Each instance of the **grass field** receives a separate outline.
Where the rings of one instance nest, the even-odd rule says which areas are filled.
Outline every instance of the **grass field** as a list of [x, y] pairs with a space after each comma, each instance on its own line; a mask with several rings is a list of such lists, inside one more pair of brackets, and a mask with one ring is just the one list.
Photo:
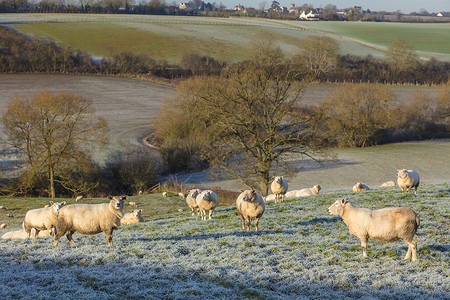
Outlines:
[[[450, 294], [449, 273], [450, 254], [449, 241], [450, 188], [448, 184], [422, 185], [418, 196], [404, 195], [397, 188], [377, 189], [362, 193], [336, 192], [299, 199], [291, 199], [280, 204], [268, 203], [258, 233], [242, 231], [234, 206], [217, 208], [212, 221], [201, 221], [186, 211], [180, 213], [173, 210], [177, 205], [156, 195], [137, 196], [129, 198], [143, 207], [154, 206], [161, 210], [172, 210], [162, 214], [148, 214], [144, 223], [123, 226], [114, 233], [113, 246], [108, 248], [103, 233], [92, 236], [73, 235], [78, 246], [72, 247], [65, 238], [54, 249], [51, 237], [26, 240], [0, 240], [0, 278], [4, 278], [0, 295], [2, 299], [23, 298], [116, 299], [122, 298], [193, 299], [205, 298], [250, 299], [276, 299], [280, 298], [317, 299], [355, 298], [362, 299], [448, 299]], [[356, 207], [378, 208], [401, 205], [415, 210], [422, 221], [415, 239], [418, 245], [418, 262], [403, 261], [407, 248], [402, 241], [382, 243], [369, 240], [368, 258], [363, 259], [359, 241], [349, 235], [347, 227], [339, 217], [327, 215], [327, 208], [336, 200], [346, 196]], [[2, 199], [0, 204], [15, 205], [23, 210], [43, 206], [45, 199]], [[180, 198], [179, 207], [187, 207]]]
[[125, 15], [85, 15], [55, 14], [0, 14], [0, 23], [15, 28], [24, 33], [41, 37], [87, 51], [98, 57], [109, 56], [126, 50], [138, 54], [146, 53], [157, 59], [164, 59], [172, 63], [179, 63], [184, 53], [196, 53], [207, 55], [230, 62], [240, 61], [248, 58], [248, 44], [254, 37], [259, 35], [277, 42], [288, 57], [298, 53], [303, 39], [312, 35], [328, 35], [336, 39], [341, 47], [341, 54], [350, 54], [362, 56], [370, 55], [378, 57], [383, 56], [386, 46], [397, 37], [404, 38], [417, 49], [419, 55], [425, 58], [435, 57], [441, 60], [450, 61], [449, 24], [406, 24], [347, 22], [313, 22], [279, 21], [249, 18], [211, 18], [189, 17]]

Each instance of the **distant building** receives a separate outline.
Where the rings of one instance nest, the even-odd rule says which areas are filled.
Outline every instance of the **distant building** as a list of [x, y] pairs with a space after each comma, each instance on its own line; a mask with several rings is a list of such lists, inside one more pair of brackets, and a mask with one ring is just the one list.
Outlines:
[[239, 3], [239, 4], [233, 7], [234, 11], [244, 11], [245, 9], [245, 7]]
[[299, 17], [300, 20], [311, 21], [318, 21], [320, 19], [320, 15], [317, 11], [313, 9], [307, 13], [305, 12], [307, 11], [303, 11]]

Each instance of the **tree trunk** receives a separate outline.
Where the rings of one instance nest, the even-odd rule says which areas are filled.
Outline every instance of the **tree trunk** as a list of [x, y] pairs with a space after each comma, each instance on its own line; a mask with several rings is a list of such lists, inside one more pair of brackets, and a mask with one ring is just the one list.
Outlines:
[[49, 167], [49, 175], [50, 191], [50, 196], [51, 198], [55, 198], [56, 197], [55, 193], [54, 182], [54, 172], [52, 167]]

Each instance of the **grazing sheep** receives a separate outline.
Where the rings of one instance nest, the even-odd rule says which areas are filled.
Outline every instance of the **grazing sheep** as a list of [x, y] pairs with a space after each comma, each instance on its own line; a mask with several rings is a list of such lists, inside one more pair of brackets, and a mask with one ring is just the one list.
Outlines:
[[72, 236], [74, 232], [91, 235], [103, 232], [107, 239], [108, 245], [112, 246], [112, 235], [114, 230], [120, 226], [120, 220], [123, 216], [123, 201], [129, 197], [125, 196], [117, 196], [113, 197], [109, 196], [110, 202], [101, 204], [74, 204], [65, 206], [59, 211], [59, 215], [56, 224], [56, 232], [54, 242], [55, 247], [58, 243], [59, 239], [65, 234], [72, 245], [75, 245]]
[[26, 213], [23, 224], [23, 228], [29, 238], [31, 235], [31, 230], [33, 227], [36, 231], [37, 236], [41, 230], [49, 230], [50, 232], [54, 232], [54, 229], [60, 209], [67, 203], [65, 202], [56, 202], [50, 201], [50, 207], [46, 208], [41, 208], [30, 210]]
[[320, 185], [315, 185], [315, 186], [311, 188], [307, 188], [299, 190], [295, 190], [287, 192], [285, 195], [286, 198], [298, 197], [313, 196], [318, 195], [318, 194], [321, 189]]
[[136, 202], [129, 202], [129, 206], [133, 207], [137, 207], [138, 205], [137, 206]]
[[255, 219], [255, 231], [258, 231], [258, 224], [259, 220], [262, 216], [265, 210], [265, 204], [263, 198], [253, 190], [241, 190], [241, 194], [237, 197], [236, 203], [238, 214], [241, 219], [242, 223], [242, 229], [245, 229], [245, 219], [247, 222], [247, 231], [251, 230], [250, 229], [252, 219]]
[[382, 183], [380, 187], [389, 187], [394, 186], [396, 185], [394, 181], [388, 181], [383, 183]]
[[6, 229], [7, 227], [7, 225], [3, 223], [0, 225], [0, 229]]
[[200, 189], [192, 189], [190, 190], [189, 190], [187, 195], [186, 197], [186, 201], [187, 205], [191, 208], [192, 212], [192, 216], [196, 215], [194, 211], [196, 211], [198, 216], [200, 211], [196, 201], [196, 197], [202, 192]]
[[354, 193], [355, 192], [361, 192], [365, 191], [370, 190], [368, 186], [361, 182], [356, 182], [352, 189]]
[[168, 197], [168, 196], [167, 192], [162, 192], [162, 196], [164, 197]]
[[274, 194], [270, 194], [267, 196], [262, 198], [266, 201], [271, 201], [276, 200], [276, 195]]
[[398, 186], [402, 189], [402, 193], [406, 187], [408, 194], [409, 192], [410, 188], [414, 187], [415, 189], [415, 196], [417, 193], [417, 189], [419, 185], [420, 182], [420, 178], [417, 172], [410, 170], [403, 169], [401, 170], [397, 170], [397, 177], [398, 175], [397, 182]]
[[76, 197], [75, 201], [77, 202], [82, 200], [83, 198], [83, 196], [81, 195], [77, 197]]
[[402, 238], [408, 246], [408, 250], [404, 259], [409, 259], [412, 253], [412, 261], [417, 260], [417, 246], [413, 238], [420, 223], [419, 219], [415, 212], [409, 208], [399, 207], [395, 207], [372, 210], [364, 208], [356, 208], [346, 199], [336, 200], [327, 210], [332, 215], [339, 215], [343, 220], [349, 229], [349, 233], [360, 240], [363, 251], [363, 256], [367, 257], [366, 247], [368, 238], [383, 242], [392, 242]]
[[271, 189], [274, 195], [275, 194], [276, 195], [275, 202], [275, 203], [284, 201], [284, 196], [286, 193], [288, 189], [288, 185], [287, 181], [282, 177], [284, 176], [276, 176], [278, 177], [273, 177], [274, 179], [271, 184]]
[[121, 225], [125, 225], [137, 223], [145, 221], [144, 220], [141, 214], [142, 210], [140, 209], [138, 210], [134, 210], [130, 213], [126, 213], [121, 220]]
[[202, 220], [206, 220], [206, 210], [209, 210], [209, 219], [212, 219], [212, 214], [214, 210], [217, 206], [219, 202], [219, 198], [217, 194], [214, 191], [210, 190], [206, 190], [199, 193], [196, 198], [196, 202], [200, 211], [202, 219]]

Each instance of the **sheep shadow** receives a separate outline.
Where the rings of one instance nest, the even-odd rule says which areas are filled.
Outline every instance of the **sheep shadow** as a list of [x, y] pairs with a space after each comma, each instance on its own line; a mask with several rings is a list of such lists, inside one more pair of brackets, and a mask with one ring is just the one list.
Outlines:
[[296, 225], [304, 226], [307, 226], [314, 225], [319, 223], [326, 224], [336, 223], [340, 221], [341, 219], [342, 218], [336, 216], [331, 218], [320, 217], [314, 218], [308, 221], [298, 222], [297, 221]]

